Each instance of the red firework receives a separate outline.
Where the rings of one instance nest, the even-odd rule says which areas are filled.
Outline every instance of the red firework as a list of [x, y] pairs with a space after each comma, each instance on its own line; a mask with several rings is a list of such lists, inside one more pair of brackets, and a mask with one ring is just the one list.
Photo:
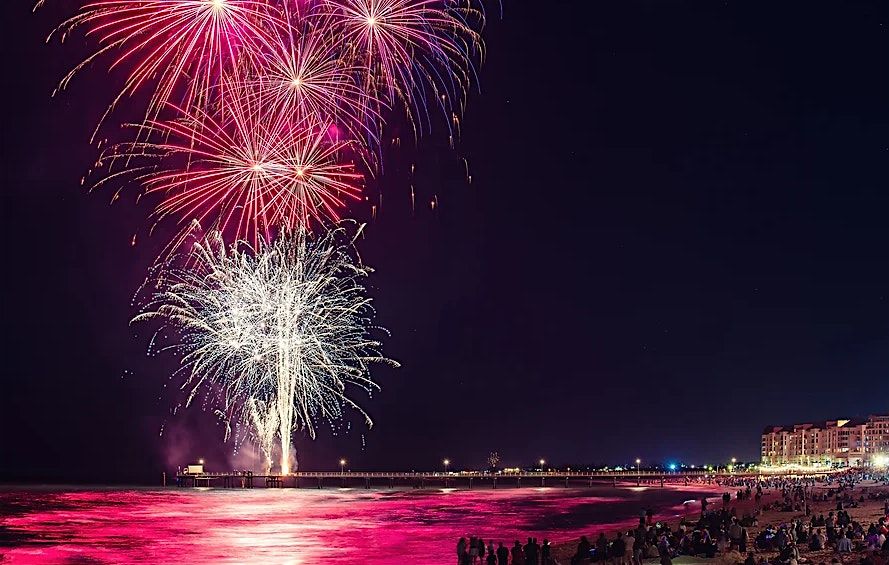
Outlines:
[[66, 75], [59, 85], [64, 89], [76, 73], [102, 56], [113, 53], [109, 69], [129, 65], [125, 85], [109, 108], [109, 112], [121, 98], [144, 88], [152, 90], [146, 116], [153, 119], [166, 104], [174, 103], [190, 112], [192, 105], [207, 106], [214, 92], [222, 98], [222, 80], [243, 65], [256, 64], [262, 53], [269, 50], [275, 30], [285, 26], [282, 13], [265, 0], [100, 0], [85, 5], [79, 13], [61, 25], [56, 31], [64, 37], [76, 29], [84, 28], [86, 36], [97, 38], [100, 48]]
[[[231, 86], [231, 102], [220, 108], [218, 117], [197, 108], [189, 112], [179, 108], [182, 118], [168, 121], [151, 120], [139, 128], [148, 141], [116, 145], [99, 162], [110, 167], [124, 159], [128, 167], [103, 179], [100, 184], [122, 176], [139, 183], [147, 194], [162, 197], [155, 210], [156, 220], [174, 215], [183, 225], [196, 221], [204, 228], [218, 229], [228, 238], [257, 242], [261, 237], [268, 241], [278, 229], [292, 230], [316, 223], [337, 222], [348, 201], [361, 199], [363, 176], [349, 159], [355, 152], [355, 144], [332, 133], [333, 125], [312, 115], [295, 124], [291, 115], [255, 102], [262, 98], [242, 93], [243, 87]], [[131, 166], [145, 159], [150, 162], [137, 167]]]

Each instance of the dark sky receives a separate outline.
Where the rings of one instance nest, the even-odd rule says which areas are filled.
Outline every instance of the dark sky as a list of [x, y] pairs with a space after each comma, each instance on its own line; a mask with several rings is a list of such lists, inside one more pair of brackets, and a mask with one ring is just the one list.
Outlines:
[[[491, 450], [499, 451], [505, 464], [528, 464], [543, 456], [554, 464], [678, 460], [703, 463], [756, 457], [763, 425], [889, 411], [889, 3], [873, 2], [645, 1], [504, 1], [504, 18], [491, 6], [480, 92], [471, 94], [456, 154], [439, 131], [391, 159], [375, 185], [384, 194], [384, 206], [359, 247], [376, 272], [371, 281], [380, 323], [392, 331], [384, 350], [404, 367], [374, 372], [384, 391], [363, 402], [377, 423], [362, 439], [361, 429], [297, 442], [304, 468], [333, 468], [343, 455], [354, 469], [431, 469], [447, 456], [458, 466], [479, 466]], [[205, 456], [215, 468], [228, 466], [220, 429], [198, 409], [170, 418], [171, 394], [163, 388], [173, 361], [145, 357], [146, 336], [128, 326], [133, 294], [166, 235], [146, 236], [148, 206], [135, 206], [131, 194], [109, 207], [110, 190], [87, 193], [79, 182], [97, 155], [87, 140], [117, 83], [98, 66], [83, 73], [66, 93], [50, 98], [55, 82], [86, 52], [80, 37], [63, 47], [42, 40], [72, 7], [61, 0], [32, 16], [29, 0], [2, 2], [4, 27], [2, 224], [5, 234], [2, 303], [4, 359], [0, 395], [0, 480], [155, 481], [161, 468]], [[408, 167], [413, 162], [418, 201], [439, 198], [440, 207], [409, 209]], [[461, 156], [467, 157], [473, 182], [463, 180]]]

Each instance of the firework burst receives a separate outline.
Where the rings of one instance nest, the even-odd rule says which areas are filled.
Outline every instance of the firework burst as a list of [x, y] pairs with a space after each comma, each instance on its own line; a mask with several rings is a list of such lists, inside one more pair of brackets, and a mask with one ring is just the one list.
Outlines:
[[151, 93], [146, 116], [153, 119], [170, 101], [189, 111], [193, 105], [208, 107], [215, 92], [220, 102], [228, 98], [221, 86], [225, 77], [234, 75], [241, 66], [259, 64], [262, 54], [270, 50], [272, 34], [285, 24], [282, 13], [266, 0], [100, 0], [84, 5], [78, 14], [66, 21], [54, 32], [64, 39], [76, 29], [85, 29], [85, 35], [98, 41], [99, 49], [67, 74], [58, 87], [63, 90], [80, 70], [106, 55], [110, 55], [109, 69], [127, 66], [128, 72], [124, 87], [109, 108], [109, 113], [122, 98], [148, 88]]
[[347, 131], [352, 139], [363, 140], [366, 146], [378, 146], [379, 126], [383, 119], [379, 109], [386, 107], [382, 102], [360, 88], [357, 78], [366, 71], [343, 57], [339, 44], [331, 36], [331, 27], [301, 20], [293, 25], [300, 25], [301, 29], [291, 28], [276, 37], [275, 45], [265, 58], [264, 64], [247, 74], [242, 81], [251, 87], [250, 91], [262, 97], [261, 103], [292, 116], [294, 121], [299, 122], [309, 119], [329, 120]]
[[485, 22], [483, 12], [468, 5], [446, 0], [324, 0], [317, 13], [342, 35], [345, 52], [365, 69], [362, 79], [364, 91], [392, 105], [402, 101], [413, 118], [425, 120], [429, 104], [438, 104], [449, 116], [462, 102], [467, 88], [474, 77], [473, 60], [476, 54], [482, 55], [483, 47], [479, 34], [470, 22], [477, 22], [479, 27]]
[[371, 338], [373, 310], [362, 283], [371, 270], [361, 264], [344, 227], [314, 238], [305, 229], [254, 249], [244, 242], [228, 247], [218, 233], [199, 240], [186, 260], [188, 269], [164, 264], [149, 281], [149, 297], [141, 313], [133, 321], [160, 320], [159, 336], [169, 329], [178, 337], [171, 343], [159, 347], [179, 352], [188, 405], [201, 390], [220, 397], [220, 411], [229, 423], [244, 424], [269, 459], [275, 437], [279, 440], [282, 471], [288, 472], [292, 431], [302, 429], [313, 439], [320, 421], [336, 422], [344, 417], [344, 408], [354, 408], [370, 426], [372, 421], [349, 395], [353, 388], [369, 393], [378, 388], [369, 376], [369, 365], [376, 363], [396, 364], [379, 354], [380, 343]]
[[[293, 123], [289, 114], [261, 102], [261, 96], [237, 95], [219, 111], [222, 116], [216, 117], [200, 109], [180, 110], [182, 117], [166, 121], [150, 121], [138, 128], [140, 137], [149, 138], [146, 142], [125, 143], [110, 147], [98, 164], [112, 172], [98, 183], [100, 185], [120, 180], [142, 186], [145, 194], [160, 196], [155, 213], [156, 221], [168, 216], [177, 217], [183, 226], [197, 220], [204, 228], [220, 230], [230, 241], [244, 238], [256, 246], [260, 239], [270, 240], [277, 230], [293, 231], [314, 223], [338, 222], [349, 200], [360, 200], [363, 177], [351, 160], [358, 148], [354, 142], [341, 139], [332, 122], [323, 122], [310, 113], [300, 123]], [[118, 163], [127, 164], [119, 172], [113, 172]]]

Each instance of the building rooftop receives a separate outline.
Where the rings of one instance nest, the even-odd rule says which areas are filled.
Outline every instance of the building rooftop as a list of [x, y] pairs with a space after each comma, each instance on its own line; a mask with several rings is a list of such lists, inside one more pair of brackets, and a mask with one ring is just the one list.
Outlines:
[[762, 435], [785, 432], [791, 433], [795, 431], [806, 429], [817, 429], [822, 430], [837, 427], [850, 427], [859, 426], [878, 418], [884, 418], [887, 416], [881, 416], [873, 415], [866, 418], [839, 419], [814, 421], [783, 426], [777, 426], [771, 425], [764, 428]]

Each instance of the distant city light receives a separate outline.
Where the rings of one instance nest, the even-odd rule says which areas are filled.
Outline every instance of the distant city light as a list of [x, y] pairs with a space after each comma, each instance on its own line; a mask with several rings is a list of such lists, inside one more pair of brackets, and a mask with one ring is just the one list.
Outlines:
[[675, 471], [677, 467], [678, 466], [674, 463], [670, 463], [668, 466], [669, 470], [671, 471]]

